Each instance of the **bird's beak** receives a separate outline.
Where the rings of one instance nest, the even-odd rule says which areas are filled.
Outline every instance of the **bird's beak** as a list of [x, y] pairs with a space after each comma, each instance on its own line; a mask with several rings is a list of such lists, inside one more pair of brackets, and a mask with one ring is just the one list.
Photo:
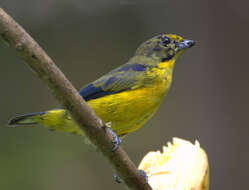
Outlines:
[[193, 40], [189, 40], [183, 39], [182, 41], [177, 44], [178, 49], [180, 50], [190, 48], [195, 45], [195, 42]]

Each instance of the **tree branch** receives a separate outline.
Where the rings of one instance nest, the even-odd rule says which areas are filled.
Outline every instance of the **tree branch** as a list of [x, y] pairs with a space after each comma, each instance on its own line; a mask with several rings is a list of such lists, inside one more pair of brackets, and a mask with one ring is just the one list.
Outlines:
[[120, 146], [116, 151], [112, 152], [113, 143], [112, 142], [113, 137], [106, 128], [104, 122], [96, 115], [94, 111], [90, 109], [87, 103], [83, 99], [65, 76], [57, 67], [51, 58], [46, 53], [19, 24], [14, 21], [4, 10], [0, 8], [0, 36], [8, 43], [11, 48], [14, 48], [18, 56], [26, 62], [27, 64], [37, 75], [51, 90], [60, 104], [64, 106], [68, 110], [75, 121], [80, 127], [93, 144], [95, 144], [110, 162], [113, 167], [117, 172], [117, 173], [123, 180], [130, 189], [151, 190], [151, 187], [146, 183], [144, 177], [139, 172], [124, 150]]

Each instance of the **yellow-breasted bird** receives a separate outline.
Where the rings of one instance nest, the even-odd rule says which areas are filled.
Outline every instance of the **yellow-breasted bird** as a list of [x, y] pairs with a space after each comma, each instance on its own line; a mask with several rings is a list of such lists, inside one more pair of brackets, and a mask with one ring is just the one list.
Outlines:
[[[144, 125], [154, 114], [170, 89], [175, 61], [182, 52], [194, 45], [194, 41], [190, 40], [186, 40], [177, 35], [171, 34], [162, 34], [148, 40], [140, 45], [136, 51], [134, 56], [130, 58], [127, 63], [115, 69], [93, 82], [87, 85], [79, 91], [80, 95], [86, 100], [88, 104], [105, 123], [110, 123], [113, 131], [119, 136], [123, 136], [138, 129]], [[32, 126], [41, 125], [53, 130], [74, 133], [80, 135], [84, 135], [75, 122], [71, 118], [69, 113], [64, 109], [54, 109], [49, 111], [33, 113], [15, 117], [9, 121], [9, 125], [18, 126]]]

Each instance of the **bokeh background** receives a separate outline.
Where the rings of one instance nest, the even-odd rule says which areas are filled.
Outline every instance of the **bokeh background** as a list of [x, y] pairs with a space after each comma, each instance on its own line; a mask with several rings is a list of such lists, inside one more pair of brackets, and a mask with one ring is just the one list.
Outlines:
[[[164, 32], [180, 34], [189, 39], [193, 39], [197, 42], [196, 46], [181, 56], [177, 62], [171, 91], [156, 115], [140, 130], [130, 135], [124, 140], [122, 145], [129, 154], [136, 165], [149, 150], [160, 150], [162, 145], [176, 136], [193, 141], [197, 138], [209, 156], [211, 189], [222, 189], [231, 190], [248, 188], [249, 168], [249, 114], [249, 63], [248, 59], [249, 43], [249, 20], [248, 1], [197, 1], [193, 0], [183, 1], [161, 1], [107, 0], [98, 1], [94, 0], [0, 0], [0, 6], [15, 18], [34, 37], [53, 59], [75, 86], [79, 88], [128, 60], [140, 43], [156, 35]], [[11, 190], [44, 190], [51, 189], [55, 190], [110, 189], [125, 189], [113, 181], [113, 172], [104, 157], [85, 144], [83, 139], [77, 136], [49, 131], [43, 128], [6, 128], [9, 117], [20, 114], [46, 110], [59, 105], [49, 91], [24, 63], [17, 58], [14, 51], [10, 49], [0, 40], [0, 84], [1, 88], [0, 113], [0, 189]]]

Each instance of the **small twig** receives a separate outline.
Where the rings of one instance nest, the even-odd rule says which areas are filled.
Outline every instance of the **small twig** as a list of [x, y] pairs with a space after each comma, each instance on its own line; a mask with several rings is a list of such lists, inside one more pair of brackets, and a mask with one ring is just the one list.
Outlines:
[[104, 130], [106, 125], [103, 122], [87, 104], [65, 76], [57, 67], [51, 58], [46, 53], [19, 24], [16, 23], [4, 10], [0, 8], [0, 34], [10, 47], [14, 48], [18, 56], [24, 60], [27, 64], [37, 75], [52, 91], [59, 103], [65, 107], [70, 113], [72, 117], [84, 132], [93, 144], [95, 144], [110, 162], [119, 176], [126, 184], [130, 189], [151, 190], [151, 188], [137, 169], [124, 150], [120, 147], [114, 152], [111, 151], [113, 145], [112, 140], [112, 136], [108, 130]]

